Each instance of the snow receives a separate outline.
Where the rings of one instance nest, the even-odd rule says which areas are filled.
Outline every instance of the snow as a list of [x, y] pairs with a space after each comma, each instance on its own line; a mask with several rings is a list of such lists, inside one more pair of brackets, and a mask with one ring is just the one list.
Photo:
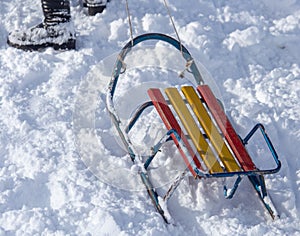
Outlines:
[[[232, 200], [223, 198], [223, 180], [208, 179], [199, 181], [186, 177], [169, 201], [168, 208], [174, 224], [166, 225], [154, 208], [137, 174], [115, 133], [105, 105], [105, 94], [117, 53], [131, 39], [124, 1], [111, 0], [103, 14], [90, 17], [77, 0], [73, 1], [71, 7], [72, 18], [77, 35], [77, 50], [58, 52], [50, 48], [42, 52], [25, 52], [9, 47], [6, 42], [7, 36], [11, 31], [36, 25], [41, 22], [42, 14], [39, 1], [32, 0], [20, 1], [1, 0], [0, 13], [0, 221], [0, 235], [259, 235], [300, 235], [300, 158], [300, 105], [300, 45], [300, 2], [296, 0], [281, 1], [277, 0], [227, 1], [182, 0], [168, 1], [180, 38], [196, 60], [204, 65], [215, 80], [209, 82], [223, 102], [227, 113], [243, 138], [257, 121], [264, 124], [282, 162], [282, 168], [279, 173], [265, 177], [267, 186], [281, 218], [274, 221], [267, 215], [248, 181], [244, 179]], [[120, 79], [115, 104], [117, 108], [122, 109], [119, 105], [126, 104], [120, 119], [126, 119], [135, 107], [145, 99], [144, 84], [167, 86], [187, 83], [176, 79], [180, 61], [175, 58], [174, 48], [166, 48], [159, 43], [153, 42], [151, 47], [140, 48], [127, 62], [127, 69]], [[145, 1], [128, 0], [134, 36], [149, 32], [161, 32], [176, 38], [162, 0]], [[159, 153], [152, 172], [155, 185], [165, 186], [184, 169], [177, 152], [169, 144], [163, 147], [163, 153]], [[143, 147], [150, 144], [150, 138], [156, 140], [164, 135], [161, 123], [153, 111], [149, 111], [146, 118], [136, 124], [139, 131], [129, 137], [137, 141], [137, 151], [144, 152]], [[150, 120], [151, 124], [149, 128], [142, 126]], [[168, 67], [173, 60], [173, 68]]]

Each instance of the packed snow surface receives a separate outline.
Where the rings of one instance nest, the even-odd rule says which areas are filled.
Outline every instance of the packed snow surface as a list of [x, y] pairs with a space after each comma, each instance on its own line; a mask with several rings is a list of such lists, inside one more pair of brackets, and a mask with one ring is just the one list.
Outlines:
[[[280, 173], [266, 176], [267, 187], [281, 217], [272, 222], [246, 178], [242, 182], [233, 199], [229, 200], [223, 198], [223, 179], [211, 179], [196, 181], [187, 176], [167, 204], [173, 223], [167, 225], [155, 210], [137, 174], [138, 166], [132, 164], [115, 132], [106, 108], [106, 90], [118, 52], [130, 39], [130, 30], [124, 0], [111, 0], [104, 12], [93, 17], [89, 16], [78, 0], [71, 2], [72, 19], [77, 35], [77, 50], [57, 52], [50, 48], [40, 52], [26, 52], [9, 47], [6, 42], [9, 32], [39, 24], [43, 18], [39, 0], [2, 0], [0, 11], [0, 214], [0, 235], [300, 235], [300, 67], [300, 2], [296, 0], [256, 0], [250, 1], [222, 0], [169, 0], [168, 5], [181, 41], [188, 49], [196, 60], [205, 66], [213, 79], [208, 81], [223, 102], [226, 112], [239, 134], [244, 137], [254, 124], [260, 122], [264, 124], [282, 162]], [[178, 79], [177, 68], [186, 69], [176, 58], [176, 49], [164, 46], [157, 50], [161, 43], [153, 42], [151, 46], [140, 47], [127, 62], [128, 67], [120, 79], [114, 104], [120, 115], [120, 120], [126, 120], [145, 97], [147, 84], [165, 87], [184, 83]], [[131, 17], [133, 36], [151, 32], [163, 33], [177, 38], [162, 0], [128, 0]], [[167, 144], [159, 155], [152, 170], [154, 182], [157, 187], [164, 187], [183, 169], [181, 159], [172, 146]], [[164, 135], [163, 127], [154, 111], [149, 111], [129, 137], [137, 143], [136, 150], [141, 153], [152, 146], [150, 140], [156, 140]], [[263, 155], [262, 165], [271, 166], [270, 156]], [[260, 154], [262, 149], [248, 148], [251, 153]], [[254, 147], [260, 144], [258, 136], [253, 142]], [[169, 68], [173, 59], [176, 68]]]

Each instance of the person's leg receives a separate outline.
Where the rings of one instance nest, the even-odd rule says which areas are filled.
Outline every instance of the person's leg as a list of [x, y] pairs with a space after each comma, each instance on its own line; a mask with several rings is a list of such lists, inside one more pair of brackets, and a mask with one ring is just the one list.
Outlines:
[[71, 17], [70, 10], [70, 4], [69, 0], [41, 0], [43, 13], [44, 13], [44, 19], [43, 23], [31, 28], [24, 31], [19, 31], [11, 32], [8, 37], [7, 43], [11, 46], [25, 50], [39, 50], [43, 49], [47, 47], [52, 47], [57, 50], [62, 49], [75, 49], [75, 41], [76, 41], [74, 28], [70, 21]]
[[103, 11], [106, 7], [107, 2], [109, 2], [109, 0], [84, 0], [83, 2], [84, 6], [88, 8], [88, 14], [92, 16], [96, 15], [98, 13], [102, 13]]

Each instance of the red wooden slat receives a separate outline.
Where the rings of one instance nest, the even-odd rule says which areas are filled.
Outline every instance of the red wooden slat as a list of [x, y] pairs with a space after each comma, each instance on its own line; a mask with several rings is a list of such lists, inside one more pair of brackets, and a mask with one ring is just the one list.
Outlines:
[[219, 103], [210, 89], [208, 85], [202, 85], [197, 87], [197, 89], [202, 98], [207, 105], [217, 124], [224, 135], [227, 141], [236, 157], [240, 164], [243, 170], [250, 171], [256, 169], [256, 167], [244, 146], [239, 137], [235, 131]]
[[[150, 97], [159, 114], [165, 125], [168, 130], [174, 129], [179, 134], [189, 153], [193, 159], [194, 162], [197, 168], [201, 169], [201, 165], [196, 155], [185, 136], [184, 135], [181, 128], [168, 105], [162, 94], [159, 89], [154, 88], [148, 90], [148, 94]], [[186, 155], [186, 154], [180, 146], [179, 142], [177, 140], [174, 135], [171, 135], [171, 136], [180, 152], [184, 159], [184, 160], [192, 174], [196, 177], [197, 175], [194, 170], [190, 164], [189, 158]]]

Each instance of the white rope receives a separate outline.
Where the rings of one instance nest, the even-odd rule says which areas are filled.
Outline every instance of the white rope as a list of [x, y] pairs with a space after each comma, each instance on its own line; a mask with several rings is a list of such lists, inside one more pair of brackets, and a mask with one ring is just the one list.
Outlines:
[[174, 22], [169, 8], [166, 0], [164, 0], [164, 3], [166, 8], [171, 22], [176, 35], [180, 45], [180, 50], [183, 55], [183, 50], [181, 41], [177, 30]]
[[[183, 46], [177, 30], [172, 16], [168, 5], [167, 0], [164, 0], [164, 4], [168, 14], [174, 30], [177, 37], [180, 47], [180, 51], [183, 57]], [[128, 0], [126, 0], [126, 9], [130, 31], [130, 36], [132, 47], [134, 43], [133, 40], [133, 28], [131, 20], [131, 16], [130, 14]], [[178, 75], [182, 78], [184, 77], [184, 72], [189, 70], [190, 67], [193, 62], [193, 60], [189, 60], [186, 64], [186, 68]], [[121, 59], [122, 66], [125, 72], [126, 65]]]
[[[180, 45], [180, 51], [183, 57], [184, 57], [183, 50], [183, 46], [177, 30], [174, 22], [168, 5], [166, 0], [164, 0], [164, 3], [166, 8], [171, 22], [176, 35], [179, 43]], [[179, 77], [182, 78], [186, 77], [185, 76], [184, 74], [186, 70], [187, 71], [189, 72], [189, 69], [193, 62], [193, 59], [192, 59], [188, 61], [187, 61], [185, 69], [181, 72], [179, 73]]]
[[131, 43], [133, 47], [133, 32], [132, 28], [133, 28], [132, 26], [130, 13], [129, 11], [128, 0], [126, 0], [126, 9], [128, 20], [130, 31], [130, 33]]

